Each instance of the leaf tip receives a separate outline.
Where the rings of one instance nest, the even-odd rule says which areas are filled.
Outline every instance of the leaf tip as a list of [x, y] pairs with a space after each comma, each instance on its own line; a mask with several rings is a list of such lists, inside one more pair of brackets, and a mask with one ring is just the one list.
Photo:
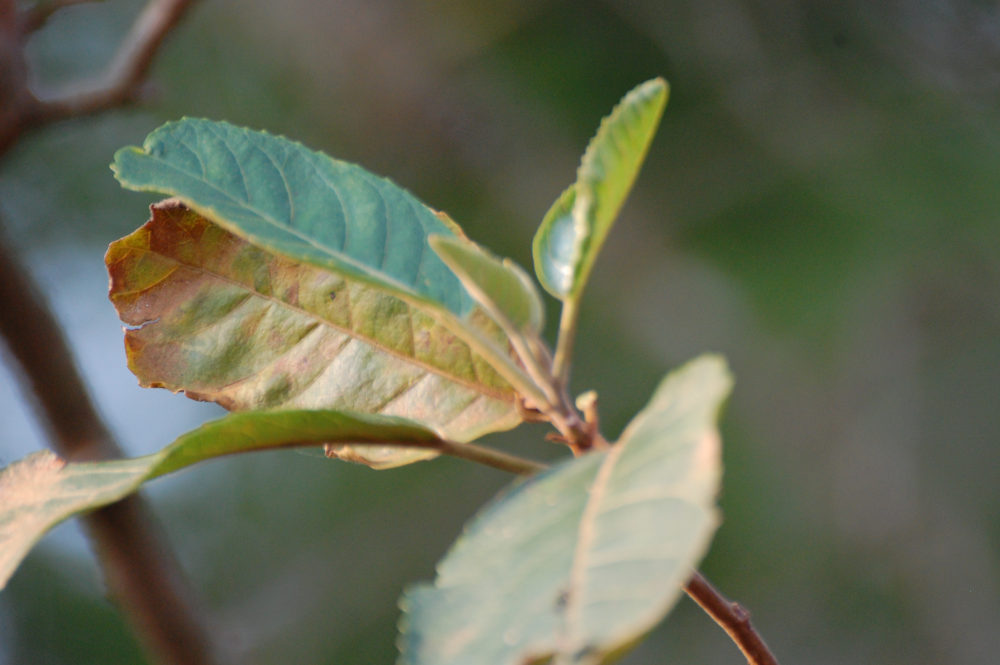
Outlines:
[[124, 186], [123, 173], [123, 162], [131, 155], [137, 153], [144, 154], [143, 149], [137, 146], [126, 146], [115, 151], [112, 162], [109, 166], [115, 178]]
[[670, 85], [664, 77], [659, 76], [639, 84], [625, 95], [612, 113], [621, 108], [637, 105], [649, 105], [657, 122], [668, 100], [670, 92]]
[[665, 99], [669, 96], [670, 88], [669, 82], [663, 76], [658, 76], [644, 83], [639, 87], [647, 87], [656, 96], [661, 96]]

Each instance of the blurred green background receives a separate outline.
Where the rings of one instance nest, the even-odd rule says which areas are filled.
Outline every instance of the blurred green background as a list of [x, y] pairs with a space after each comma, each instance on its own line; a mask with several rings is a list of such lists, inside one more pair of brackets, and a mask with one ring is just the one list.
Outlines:
[[[725, 420], [724, 522], [702, 568], [725, 592], [750, 607], [756, 624], [783, 663], [993, 664], [1000, 645], [1000, 162], [1000, 9], [974, 0], [929, 3], [809, 2], [804, 0], [580, 1], [205, 0], [173, 35], [155, 67], [158, 99], [142, 108], [65, 123], [32, 135], [0, 164], [0, 209], [9, 235], [48, 292], [105, 414], [131, 454], [150, 452], [219, 411], [161, 391], [141, 391], [125, 367], [120, 325], [105, 296], [104, 247], [144, 222], [151, 197], [119, 190], [107, 167], [115, 148], [137, 143], [161, 122], [184, 115], [211, 117], [281, 133], [390, 177], [463, 224], [471, 236], [528, 267], [532, 232], [551, 201], [574, 179], [578, 158], [602, 116], [632, 85], [661, 74], [672, 83], [672, 96], [648, 163], [597, 267], [583, 315], [573, 388], [599, 390], [605, 434], [615, 437], [666, 370], [705, 350], [724, 352], [738, 380]], [[405, 584], [433, 576], [433, 566], [477, 507], [510, 479], [447, 459], [379, 473], [305, 453], [284, 451], [212, 463], [153, 484], [147, 491], [225, 646], [239, 663], [392, 663], [397, 597]], [[48, 535], [0, 596], [0, 664], [143, 663], [125, 623], [103, 594], [101, 578], [74, 524]], [[53, 86], [101, 70], [142, 3], [111, 0], [64, 10], [29, 45], [38, 79]], [[741, 663], [743, 658], [720, 630], [686, 598], [625, 664]], [[0, 367], [0, 461], [6, 464], [45, 444], [7, 365]], [[556, 454], [538, 428], [493, 437], [489, 443], [537, 456]]]

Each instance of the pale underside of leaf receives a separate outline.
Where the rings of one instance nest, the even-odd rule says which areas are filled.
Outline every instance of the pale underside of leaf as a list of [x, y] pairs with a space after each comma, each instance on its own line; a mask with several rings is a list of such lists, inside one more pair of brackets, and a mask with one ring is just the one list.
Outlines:
[[442, 218], [402, 188], [355, 165], [340, 161], [279, 136], [238, 127], [222, 122], [187, 118], [161, 126], [147, 137], [142, 148], [125, 148], [116, 153], [113, 169], [122, 185], [131, 189], [157, 192], [178, 198], [209, 219], [262, 248], [378, 285], [381, 289], [443, 305], [460, 317], [468, 313], [474, 305], [455, 277], [429, 249], [426, 239], [429, 234], [453, 234], [457, 225]]
[[652, 399], [608, 452], [592, 452], [518, 485], [477, 517], [439, 565], [436, 583], [408, 590], [402, 601], [401, 665], [514, 665], [551, 656], [556, 663], [603, 663], [608, 656], [625, 648], [659, 621], [669, 610], [706, 549], [717, 522], [714, 504], [720, 472], [716, 414], [730, 387], [729, 373], [720, 359], [707, 356], [686, 365], [663, 381]]
[[76, 514], [98, 508], [118, 500], [135, 491], [145, 481], [204, 460], [225, 455], [289, 446], [318, 445], [325, 442], [369, 442], [375, 444], [393, 442], [417, 446], [430, 445], [438, 439], [434, 432], [416, 423], [393, 417], [326, 411], [258, 411], [232, 415], [206, 424], [182, 436], [158, 453], [140, 458], [100, 462], [68, 463], [48, 451], [33, 454], [0, 470], [0, 590], [36, 542], [52, 527]]
[[[463, 442], [519, 423], [512, 388], [470, 347], [418, 309], [364, 281], [292, 261], [247, 243], [173, 200], [152, 206], [153, 217], [144, 227], [111, 245], [106, 259], [111, 280], [111, 298], [126, 326], [128, 364], [144, 386], [181, 390], [194, 399], [214, 401], [233, 411], [281, 408], [330, 408], [401, 416], [427, 424], [447, 438]], [[390, 466], [434, 455], [430, 452], [391, 448], [379, 451], [366, 446], [359, 457], [374, 466]], [[482, 312], [474, 310], [468, 321], [501, 344], [502, 336]]]
[[30, 455], [0, 471], [0, 589], [2, 589], [19, 564], [42, 535], [56, 524], [79, 512], [116, 501], [132, 491], [132, 479], [146, 467], [132, 460], [111, 463], [89, 474], [80, 464], [69, 464], [47, 450]]

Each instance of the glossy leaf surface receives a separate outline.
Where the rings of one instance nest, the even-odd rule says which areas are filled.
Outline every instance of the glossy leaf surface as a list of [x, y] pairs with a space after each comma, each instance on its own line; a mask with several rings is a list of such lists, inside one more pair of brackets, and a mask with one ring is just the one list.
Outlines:
[[[317, 266], [295, 262], [241, 239], [174, 200], [152, 206], [152, 220], [132, 234], [112, 244], [105, 259], [111, 280], [110, 297], [127, 327], [125, 341], [129, 365], [143, 386], [181, 390], [194, 399], [214, 401], [233, 411], [282, 408], [336, 409], [401, 416], [424, 423], [452, 440], [467, 441], [488, 432], [510, 428], [519, 422], [513, 389], [470, 347], [428, 314], [365, 280], [356, 280]], [[426, 451], [366, 448], [363, 454], [349, 457], [376, 466], [392, 466], [434, 455]], [[465, 322], [503, 344], [503, 336], [481, 310], [473, 310]]]
[[468, 314], [472, 307], [471, 299], [448, 268], [428, 249], [428, 234], [454, 235], [453, 227], [402, 188], [355, 165], [340, 161], [284, 138], [215, 121], [189, 118], [166, 124], [148, 135], [142, 146], [119, 149], [112, 167], [118, 180], [127, 188], [172, 195], [209, 219], [261, 248], [368, 281], [394, 294], [439, 302], [458, 315]]
[[667, 377], [614, 446], [572, 460], [517, 485], [478, 516], [439, 565], [436, 583], [411, 589], [402, 599], [401, 665], [515, 665], [553, 657], [555, 663], [601, 663], [636, 640], [667, 614], [706, 549], [718, 521], [714, 505], [720, 473], [717, 413], [732, 384], [723, 360], [709, 355], [692, 362]]
[[391, 417], [330, 411], [260, 411], [251, 413], [231, 414], [222, 419], [208, 423], [182, 436], [158, 453], [140, 458], [100, 462], [68, 463], [48, 451], [35, 453], [0, 470], [0, 589], [4, 585], [32, 546], [51, 528], [74, 515], [112, 503], [133, 492], [146, 481], [204, 460], [225, 455], [275, 448], [333, 443], [378, 444], [391, 442], [427, 445], [437, 440], [435, 433], [413, 422]]
[[533, 249], [536, 271], [543, 286], [558, 299], [565, 299], [579, 296], [608, 233], [637, 176], [654, 135], [667, 100], [668, 86], [663, 79], [658, 78], [643, 83], [628, 93], [602, 122], [597, 133], [587, 147], [578, 170], [576, 183], [564, 192], [546, 215], [534, 239]]
[[578, 242], [584, 231], [581, 225], [574, 224], [573, 209], [576, 198], [576, 186], [572, 185], [563, 191], [547, 212], [533, 240], [533, 255], [536, 274], [543, 287], [552, 295], [563, 300], [571, 289], [579, 251]]

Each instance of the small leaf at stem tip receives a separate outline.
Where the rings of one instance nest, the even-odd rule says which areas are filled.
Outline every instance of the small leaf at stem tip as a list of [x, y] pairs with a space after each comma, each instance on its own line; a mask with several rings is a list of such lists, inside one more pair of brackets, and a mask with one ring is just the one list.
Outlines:
[[457, 276], [475, 300], [488, 312], [509, 322], [519, 331], [537, 335], [543, 328], [544, 308], [541, 299], [530, 278], [523, 269], [508, 259], [500, 259], [477, 244], [467, 240], [444, 236], [431, 236], [428, 241], [432, 249]]
[[146, 481], [202, 461], [225, 455], [294, 446], [316, 446], [324, 443], [387, 444], [427, 446], [439, 441], [437, 434], [424, 426], [401, 418], [340, 411], [289, 410], [285, 411], [259, 411], [229, 415], [186, 433], [158, 453], [138, 458], [97, 462], [68, 463], [48, 451], [35, 453], [0, 470], [0, 590], [36, 542], [51, 528], [74, 515], [107, 505], [135, 491]]
[[512, 487], [476, 516], [440, 563], [436, 582], [407, 590], [401, 601], [400, 665], [513, 665], [553, 657], [557, 663], [602, 664], [621, 654], [665, 616], [682, 592], [683, 586], [706, 551], [718, 522], [715, 504], [721, 469], [716, 417], [731, 388], [731, 378], [722, 358], [704, 355], [668, 375], [612, 447], [573, 458]]
[[660, 77], [639, 85], [630, 91], [604, 120], [585, 151], [574, 185], [564, 191], [545, 216], [533, 242], [534, 261], [539, 280], [547, 291], [558, 299], [578, 298], [609, 231], [637, 176], [661, 118], [668, 96], [668, 84]]

